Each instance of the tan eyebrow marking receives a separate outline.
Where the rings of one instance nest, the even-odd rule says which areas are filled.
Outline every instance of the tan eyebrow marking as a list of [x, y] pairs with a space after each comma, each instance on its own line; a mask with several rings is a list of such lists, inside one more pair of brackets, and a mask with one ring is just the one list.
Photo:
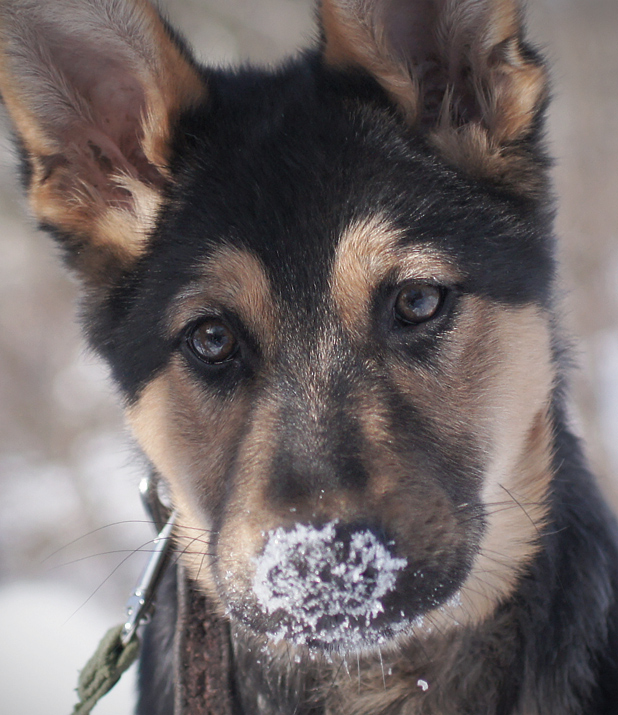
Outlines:
[[249, 251], [228, 245], [224, 245], [216, 250], [204, 263], [204, 270], [201, 278], [187, 288], [175, 298], [168, 313], [169, 318], [168, 323], [171, 335], [175, 335], [188, 323], [203, 314], [205, 308], [217, 309], [221, 307], [235, 311], [246, 324], [264, 344], [271, 344], [278, 325], [278, 314], [270, 283], [263, 265], [257, 257]]
[[330, 283], [331, 296], [346, 330], [355, 337], [361, 337], [368, 327], [370, 300], [375, 289], [390, 273], [400, 282], [411, 279], [430, 280], [439, 283], [454, 283], [461, 279], [461, 274], [454, 266], [451, 259], [434, 248], [421, 245], [400, 245], [401, 231], [397, 229], [382, 215], [361, 220], [350, 225], [343, 234], [337, 247]]

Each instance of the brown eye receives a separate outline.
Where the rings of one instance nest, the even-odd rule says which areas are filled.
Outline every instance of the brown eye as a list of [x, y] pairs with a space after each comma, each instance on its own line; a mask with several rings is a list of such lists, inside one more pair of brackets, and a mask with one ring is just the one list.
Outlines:
[[211, 364], [222, 363], [234, 356], [237, 349], [237, 342], [235, 336], [226, 324], [216, 319], [210, 319], [204, 321], [195, 327], [188, 336], [188, 344], [192, 351], [199, 359]]
[[409, 283], [398, 294], [394, 307], [396, 318], [402, 323], [410, 325], [420, 324], [434, 317], [441, 307], [443, 298], [443, 292], [441, 288], [430, 284], [416, 283]]

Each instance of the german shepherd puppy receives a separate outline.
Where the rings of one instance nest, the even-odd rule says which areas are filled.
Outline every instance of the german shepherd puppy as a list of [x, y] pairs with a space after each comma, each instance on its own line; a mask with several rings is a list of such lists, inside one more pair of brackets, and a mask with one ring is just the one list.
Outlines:
[[[236, 710], [247, 715], [609, 715], [618, 713], [618, 534], [565, 417], [563, 348], [556, 322], [553, 210], [542, 129], [549, 88], [544, 60], [525, 40], [517, 0], [321, 0], [318, 39], [313, 47], [275, 70], [202, 68], [148, 0], [1, 0], [0, 85], [23, 161], [23, 178], [33, 211], [83, 281], [85, 326], [91, 345], [107, 360], [125, 400], [128, 423], [144, 453], [169, 487], [179, 523], [176, 539], [185, 568], [231, 626]], [[171, 713], [170, 603], [160, 608], [145, 649], [140, 714]]]

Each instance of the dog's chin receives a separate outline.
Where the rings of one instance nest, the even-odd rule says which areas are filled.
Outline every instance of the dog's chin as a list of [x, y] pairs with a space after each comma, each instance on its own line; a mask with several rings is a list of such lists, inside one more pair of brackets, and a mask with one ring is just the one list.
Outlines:
[[347, 614], [314, 614], [310, 623], [296, 619], [285, 613], [276, 614], [263, 618], [261, 622], [253, 625], [258, 627], [262, 635], [275, 644], [283, 642], [311, 652], [337, 653], [341, 654], [366, 652], [393, 644], [400, 638], [412, 633], [415, 627], [422, 627], [422, 615], [413, 620], [401, 615], [396, 621], [385, 618], [360, 617]]

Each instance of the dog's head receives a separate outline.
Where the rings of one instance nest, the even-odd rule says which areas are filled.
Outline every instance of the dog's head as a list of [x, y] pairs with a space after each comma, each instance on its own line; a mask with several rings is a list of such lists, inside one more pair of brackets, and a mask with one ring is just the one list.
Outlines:
[[170, 486], [180, 525], [178, 540], [193, 576], [230, 617], [258, 634], [312, 648], [359, 650], [483, 618], [511, 593], [522, 570], [534, 555], [551, 473], [549, 412], [554, 379], [549, 309], [553, 273], [544, 157], [538, 137], [547, 90], [543, 65], [522, 39], [517, 4], [512, 0], [322, 0], [320, 47], [275, 72], [201, 70], [145, 0], [10, 0], [1, 7], [1, 92], [17, 131], [31, 204], [41, 224], [55, 235], [86, 285], [86, 324], [92, 344], [106, 358], [126, 399], [128, 421], [145, 454]]

